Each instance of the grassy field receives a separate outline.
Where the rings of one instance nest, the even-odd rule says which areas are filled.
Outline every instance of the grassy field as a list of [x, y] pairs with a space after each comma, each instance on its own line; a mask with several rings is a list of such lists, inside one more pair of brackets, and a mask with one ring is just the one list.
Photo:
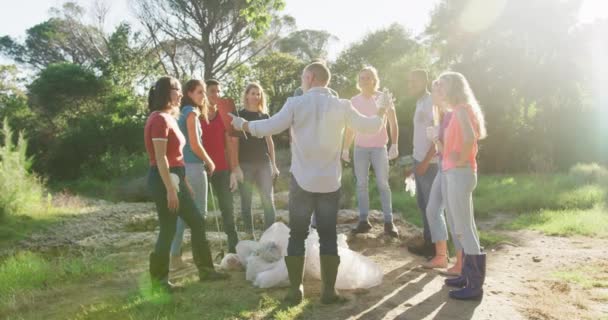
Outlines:
[[[64, 216], [71, 214], [68, 202], [36, 213], [5, 217], [0, 226], [0, 319], [190, 319], [195, 318], [216, 319], [303, 319], [322, 306], [310, 301], [295, 308], [284, 308], [279, 302], [286, 289], [262, 290], [252, 288], [250, 283], [234, 279], [226, 283], [199, 283], [193, 275], [178, 280], [186, 286], [184, 293], [170, 296], [151, 291], [147, 278], [145, 253], [150, 248], [141, 248], [141, 256], [131, 257], [135, 263], [127, 262], [120, 256], [110, 255], [106, 252], [82, 252], [50, 255], [36, 252], [15, 250], [15, 244], [35, 231], [40, 231], [53, 224], [62, 222]], [[475, 195], [475, 208], [478, 219], [493, 219], [497, 213], [511, 218], [497, 227], [501, 229], [534, 229], [550, 235], [571, 236], [608, 237], [608, 214], [606, 207], [608, 188], [603, 171], [574, 169], [569, 172], [551, 175], [481, 175]], [[401, 213], [407, 221], [420, 225], [420, 216], [414, 198], [405, 193], [401, 184], [402, 179], [396, 172], [392, 178], [394, 211]], [[554, 277], [587, 286], [606, 286], [605, 280], [588, 277], [590, 270], [564, 270], [554, 273]], [[495, 230], [485, 230], [479, 233], [485, 247], [512, 240]], [[354, 190], [352, 172], [345, 171], [345, 188], [343, 204], [352, 207], [356, 204]], [[372, 207], [379, 208], [378, 194], [372, 190], [371, 199]], [[58, 298], [66, 305], [55, 305]], [[78, 308], [69, 304], [77, 300]], [[369, 185], [375, 190], [373, 178]], [[285, 186], [285, 180], [278, 185]]]

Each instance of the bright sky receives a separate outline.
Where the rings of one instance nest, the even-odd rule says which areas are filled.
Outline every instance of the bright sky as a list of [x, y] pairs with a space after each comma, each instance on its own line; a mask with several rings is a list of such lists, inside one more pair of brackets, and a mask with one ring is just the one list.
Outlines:
[[[301, 29], [324, 29], [341, 39], [330, 50], [330, 59], [350, 43], [359, 39], [369, 32], [389, 25], [396, 22], [401, 24], [416, 34], [422, 32], [428, 21], [430, 12], [439, 0], [373, 0], [373, 2], [357, 0], [287, 0], [287, 6], [285, 12], [296, 18], [297, 25]], [[2, 5], [0, 12], [0, 36], [7, 35], [20, 38], [24, 36], [26, 29], [49, 18], [48, 9], [53, 6], [59, 7], [65, 0], [18, 0]], [[608, 1], [602, 0], [585, 0], [579, 15], [581, 22], [590, 22], [597, 18], [608, 18]], [[130, 12], [127, 0], [104, 0], [112, 6], [106, 26], [108, 30], [121, 21], [126, 20], [136, 23]], [[91, 7], [94, 0], [75, 0], [86, 8]]]

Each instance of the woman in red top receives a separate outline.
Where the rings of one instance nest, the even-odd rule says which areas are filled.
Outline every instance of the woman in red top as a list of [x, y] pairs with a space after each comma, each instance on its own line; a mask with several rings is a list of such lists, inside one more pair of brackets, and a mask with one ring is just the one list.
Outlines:
[[150, 90], [148, 100], [150, 113], [145, 126], [144, 137], [145, 145], [149, 158], [150, 166], [148, 178], [148, 188], [156, 206], [160, 228], [154, 252], [150, 253], [150, 276], [154, 284], [170, 291], [174, 286], [168, 281], [170, 254], [170, 246], [176, 230], [177, 216], [181, 217], [191, 229], [193, 259], [199, 271], [200, 280], [213, 280], [226, 279], [227, 275], [215, 271], [208, 242], [205, 233], [204, 220], [198, 212], [192, 197], [191, 190], [185, 177], [185, 164], [182, 150], [185, 144], [185, 137], [179, 128], [175, 117], [179, 112], [179, 107], [182, 96], [180, 83], [176, 79], [169, 77], [161, 77]]

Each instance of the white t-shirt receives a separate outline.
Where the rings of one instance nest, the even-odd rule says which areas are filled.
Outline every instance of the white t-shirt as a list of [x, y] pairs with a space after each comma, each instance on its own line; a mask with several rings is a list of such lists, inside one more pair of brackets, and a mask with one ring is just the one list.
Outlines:
[[[432, 141], [426, 136], [426, 128], [433, 125], [433, 105], [431, 97], [429, 93], [425, 93], [422, 97], [417, 100], [416, 104], [416, 108], [413, 120], [413, 158], [417, 161], [422, 162], [425, 158], [429, 150], [433, 145]], [[436, 156], [430, 161], [433, 163], [437, 162]]]

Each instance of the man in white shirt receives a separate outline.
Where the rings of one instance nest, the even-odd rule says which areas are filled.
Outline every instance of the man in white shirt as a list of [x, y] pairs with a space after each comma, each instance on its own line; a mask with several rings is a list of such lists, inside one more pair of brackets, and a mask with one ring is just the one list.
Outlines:
[[433, 120], [433, 103], [430, 94], [427, 89], [428, 79], [428, 73], [424, 70], [415, 70], [410, 73], [408, 81], [408, 87], [410, 94], [417, 98], [416, 107], [413, 122], [413, 156], [414, 160], [417, 203], [420, 210], [424, 226], [424, 243], [417, 245], [408, 245], [408, 250], [413, 253], [427, 257], [433, 257], [435, 254], [428, 223], [426, 215], [426, 208], [428, 201], [432, 184], [438, 169], [437, 165], [436, 152], [433, 142], [426, 136], [426, 128], [434, 125]]
[[303, 298], [303, 289], [302, 282], [305, 257], [305, 242], [312, 213], [315, 212], [320, 248], [320, 257], [322, 284], [321, 303], [328, 304], [345, 301], [335, 290], [335, 283], [340, 259], [338, 255], [336, 226], [341, 184], [342, 167], [340, 162], [343, 136], [346, 126], [351, 127], [363, 132], [372, 133], [379, 131], [382, 126], [386, 110], [382, 109], [375, 117], [365, 117], [355, 110], [350, 101], [334, 97], [327, 87], [331, 76], [329, 69], [324, 64], [316, 62], [309, 65], [304, 69], [301, 80], [304, 93], [302, 96], [288, 98], [282, 109], [270, 119], [248, 122], [238, 117], [233, 118], [232, 125], [238, 130], [248, 131], [255, 136], [265, 136], [277, 134], [289, 128], [292, 137], [291, 148], [292, 155], [291, 172], [292, 176], [289, 195], [289, 213], [290, 237], [288, 247], [288, 254], [285, 258], [291, 286], [285, 301], [291, 304], [299, 304]]

